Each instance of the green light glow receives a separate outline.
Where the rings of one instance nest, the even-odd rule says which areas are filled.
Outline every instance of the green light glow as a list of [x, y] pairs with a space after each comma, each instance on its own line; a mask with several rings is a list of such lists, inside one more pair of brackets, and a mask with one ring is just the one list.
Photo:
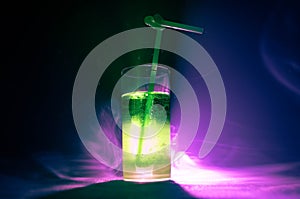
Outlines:
[[[123, 134], [122, 132], [123, 152], [123, 162], [124, 178], [139, 178], [137, 170], [140, 168], [149, 169], [154, 172], [164, 167], [170, 168], [170, 110], [169, 111], [170, 94], [163, 92], [144, 92], [135, 92], [124, 94], [122, 97], [122, 126]], [[150, 112], [148, 117], [148, 121], [145, 122], [146, 106], [148, 97], [151, 96], [153, 102], [153, 109], [157, 106], [163, 109]], [[164, 174], [164, 178], [170, 176], [170, 169], [164, 168], [163, 173], [160, 173], [160, 175]], [[143, 147], [139, 150], [139, 144], [142, 139]], [[126, 117], [125, 111], [129, 111], [129, 115]], [[143, 130], [143, 136], [140, 135]], [[135, 176], [131, 176], [133, 172]]]

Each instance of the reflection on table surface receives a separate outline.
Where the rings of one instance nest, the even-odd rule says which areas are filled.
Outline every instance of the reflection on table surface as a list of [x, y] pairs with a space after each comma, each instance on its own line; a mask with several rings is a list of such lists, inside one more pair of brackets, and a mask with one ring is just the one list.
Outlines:
[[[253, 167], [243, 168], [225, 169], [201, 166], [199, 160], [195, 157], [191, 157], [185, 154], [177, 161], [172, 164], [172, 181], [149, 183], [141, 183], [127, 182], [123, 181], [121, 172], [112, 170], [102, 165], [88, 155], [72, 157], [55, 154], [43, 154], [34, 158], [36, 164], [18, 164], [24, 171], [16, 172], [4, 162], [1, 177], [1, 190], [0, 195], [9, 198], [109, 198], [121, 197], [128, 198], [135, 198], [141, 196], [148, 198], [165, 198], [169, 197], [178, 198], [300, 198], [300, 163], [295, 163], [251, 166]], [[15, 161], [16, 164], [21, 161]]]

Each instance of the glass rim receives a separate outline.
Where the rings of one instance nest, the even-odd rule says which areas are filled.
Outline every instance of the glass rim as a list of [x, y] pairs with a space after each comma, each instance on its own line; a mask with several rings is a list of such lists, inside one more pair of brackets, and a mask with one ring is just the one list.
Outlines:
[[[142, 64], [130, 66], [126, 67], [121, 70], [121, 74], [122, 76], [125, 75], [129, 77], [133, 77], [133, 75], [126, 75], [127, 71], [129, 71], [135, 67], [140, 66], [145, 66], [150, 68], [152, 67], [152, 63], [145, 63], [147, 64]], [[170, 74], [170, 70], [168, 66], [163, 64], [157, 64], [157, 68], [160, 69], [167, 71], [168, 76]], [[162, 75], [157, 75], [160, 76], [164, 76]], [[146, 79], [146, 76], [145, 77]]]

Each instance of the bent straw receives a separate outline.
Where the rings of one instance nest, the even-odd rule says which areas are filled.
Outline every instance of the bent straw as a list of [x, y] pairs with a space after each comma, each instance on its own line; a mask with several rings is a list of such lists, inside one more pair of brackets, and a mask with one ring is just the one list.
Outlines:
[[165, 20], [158, 14], [156, 14], [152, 17], [153, 16], [147, 16], [145, 19], [146, 26], [147, 25], [156, 28], [169, 28], [179, 30], [196, 33], [198, 34], [202, 34], [203, 32], [203, 28], [187, 25], [173, 22]]
[[147, 93], [148, 93], [145, 109], [144, 121], [143, 122], [140, 135], [138, 144], [137, 159], [138, 161], [141, 157], [140, 156], [142, 151], [143, 141], [142, 137], [144, 136], [144, 127], [147, 123], [150, 118], [151, 111], [153, 103], [153, 95], [150, 93], [154, 91], [154, 87], [157, 69], [159, 56], [160, 44], [161, 44], [162, 32], [165, 28], [169, 28], [179, 30], [201, 34], [203, 33], [203, 29], [198, 27], [167, 21], [162, 18], [159, 14], [155, 14], [152, 18], [152, 16], [147, 16], [144, 20], [145, 24], [156, 29], [157, 32], [155, 41], [153, 58], [152, 60], [152, 64], [150, 78], [150, 82]]
[[144, 128], [145, 124], [147, 124], [150, 117], [153, 101], [153, 95], [150, 93], [154, 91], [154, 87], [157, 69], [158, 63], [159, 54], [161, 41], [162, 35], [162, 30], [164, 29], [156, 28], [157, 32], [155, 42], [154, 51], [150, 76], [150, 82], [147, 93], [148, 93], [147, 99], [146, 102], [144, 118], [143, 122], [139, 139], [138, 144], [138, 152], [137, 150], [138, 158], [139, 158], [142, 151], [143, 139], [142, 139], [144, 135]]

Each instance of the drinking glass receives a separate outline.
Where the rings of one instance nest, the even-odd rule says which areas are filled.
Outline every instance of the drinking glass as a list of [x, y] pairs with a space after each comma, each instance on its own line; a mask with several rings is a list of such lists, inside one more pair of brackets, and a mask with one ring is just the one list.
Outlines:
[[155, 77], [151, 72], [153, 69], [152, 64], [145, 64], [132, 67], [128, 67], [122, 70], [123, 77], [121, 82], [122, 112], [122, 139], [123, 161], [123, 180], [130, 181], [148, 182], [155, 181], [161, 181], [170, 179], [171, 168], [170, 153], [170, 90], [169, 88], [170, 84], [169, 80], [170, 72], [167, 67], [159, 64], [156, 68]]

